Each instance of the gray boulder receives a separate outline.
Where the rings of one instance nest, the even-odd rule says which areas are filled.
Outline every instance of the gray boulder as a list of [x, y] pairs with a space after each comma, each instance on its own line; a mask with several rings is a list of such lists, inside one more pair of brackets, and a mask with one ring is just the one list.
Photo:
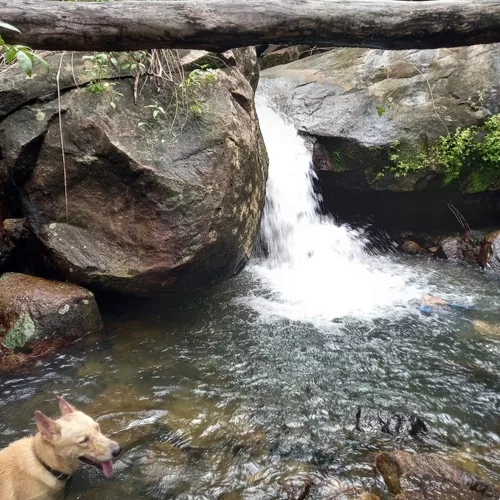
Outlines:
[[[419, 230], [459, 230], [448, 205], [450, 200], [471, 224], [492, 225], [497, 223], [500, 206], [495, 191], [500, 189], [500, 176], [492, 146], [498, 142], [495, 138], [500, 132], [500, 120], [492, 122], [490, 131], [484, 123], [500, 112], [500, 44], [431, 50], [386, 51], [354, 48], [336, 49], [262, 71], [261, 87], [270, 97], [293, 121], [300, 132], [312, 139], [313, 159], [318, 175], [326, 206], [342, 218], [367, 220], [380, 227]], [[489, 134], [490, 140], [481, 151], [473, 148]], [[466, 131], [456, 140], [454, 135], [458, 127]], [[449, 133], [451, 137], [448, 143], [442, 143]]]

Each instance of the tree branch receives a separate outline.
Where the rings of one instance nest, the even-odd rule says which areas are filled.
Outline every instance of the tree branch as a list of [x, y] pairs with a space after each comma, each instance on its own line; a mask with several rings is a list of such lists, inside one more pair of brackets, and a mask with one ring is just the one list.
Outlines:
[[98, 3], [83, 3], [34, 0], [0, 0], [0, 20], [16, 26], [22, 34], [0, 28], [1, 36], [9, 43], [23, 43], [35, 49], [120, 51], [153, 48], [191, 48], [221, 51], [235, 47], [268, 43], [366, 47], [387, 49], [432, 48], [500, 42], [500, 0], [437, 0], [421, 2], [386, 0], [181, 0], [142, 2], [125, 0], [120, 2]]

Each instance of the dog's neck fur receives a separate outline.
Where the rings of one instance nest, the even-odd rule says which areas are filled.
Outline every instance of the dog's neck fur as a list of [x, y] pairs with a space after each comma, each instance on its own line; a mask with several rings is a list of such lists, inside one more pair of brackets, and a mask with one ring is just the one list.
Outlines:
[[57, 454], [54, 448], [43, 436], [39, 431], [32, 439], [33, 441], [33, 451], [38, 460], [45, 464], [54, 470], [66, 474], [71, 475], [75, 472], [79, 465], [79, 463], [69, 463], [61, 459]]

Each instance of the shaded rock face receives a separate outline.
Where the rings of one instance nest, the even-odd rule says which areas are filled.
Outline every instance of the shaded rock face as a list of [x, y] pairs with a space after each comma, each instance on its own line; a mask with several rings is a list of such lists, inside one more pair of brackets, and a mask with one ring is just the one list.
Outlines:
[[93, 294], [87, 290], [73, 284], [51, 281], [26, 275], [14, 273], [5, 273], [0, 279], [0, 342], [3, 347], [8, 349], [31, 348], [36, 341], [63, 338], [77, 338], [89, 333], [99, 332], [102, 328], [102, 321]]
[[268, 69], [261, 73], [261, 86], [290, 117], [302, 133], [313, 138], [313, 157], [326, 207], [343, 219], [368, 221], [385, 228], [420, 230], [420, 221], [436, 229], [453, 230], [458, 226], [447, 206], [451, 200], [470, 223], [496, 224], [500, 222], [500, 201], [497, 193], [487, 192], [487, 187], [472, 194], [465, 179], [448, 184], [441, 169], [428, 168], [403, 174], [394, 157], [395, 147], [400, 154], [399, 161], [410, 163], [415, 155], [404, 158], [402, 151], [427, 152], [439, 137], [452, 133], [459, 127], [479, 126], [489, 117], [500, 112], [499, 94], [500, 90], [500, 44], [464, 48], [397, 52], [354, 48], [336, 49], [284, 65]]
[[486, 498], [500, 498], [500, 490], [495, 486], [485, 482], [456, 465], [446, 461], [434, 454], [413, 454], [402, 451], [387, 453], [382, 453], [377, 456], [375, 464], [377, 469], [382, 475], [390, 493], [396, 496], [396, 500], [424, 500], [438, 498], [445, 500], [459, 499], [472, 500]]
[[[8, 116], [0, 127], [0, 145], [8, 145], [2, 168], [22, 186], [22, 202], [33, 231], [45, 247], [52, 261], [68, 280], [96, 288], [140, 295], [150, 295], [200, 287], [221, 281], [239, 272], [249, 259], [258, 229], [264, 200], [267, 162], [253, 103], [257, 72], [255, 50], [245, 50], [225, 53], [223, 67], [214, 70], [214, 83], [201, 82], [195, 93], [186, 92], [183, 116], [178, 115], [176, 98], [171, 87], [158, 88], [150, 81], [143, 86], [134, 107], [133, 78], [122, 78], [96, 96], [84, 88], [68, 90], [62, 97], [67, 189], [65, 194], [56, 101], [37, 102]], [[152, 104], [166, 110], [153, 118]], [[196, 101], [198, 112], [190, 110]]]
[[470, 239], [467, 239], [455, 237], [446, 237], [441, 242], [437, 249], [435, 256], [438, 258], [450, 260], [467, 260], [472, 262], [476, 262], [477, 253], [477, 249]]
[[306, 45], [293, 46], [287, 47], [275, 46], [271, 46], [263, 52], [260, 62], [260, 67], [262, 70], [276, 66], [286, 64], [303, 58], [312, 55], [313, 47]]
[[480, 253], [479, 251], [478, 261], [483, 268], [491, 270], [497, 273], [500, 273], [500, 231], [496, 231], [487, 235], [483, 240], [481, 246]]

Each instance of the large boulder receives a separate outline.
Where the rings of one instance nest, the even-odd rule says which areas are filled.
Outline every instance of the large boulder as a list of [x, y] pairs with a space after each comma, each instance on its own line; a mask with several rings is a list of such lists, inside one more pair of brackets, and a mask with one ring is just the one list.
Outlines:
[[376, 458], [375, 466], [383, 477], [389, 491], [398, 500], [423, 500], [439, 498], [445, 500], [453, 500], [457, 499], [472, 500], [487, 498], [500, 498], [500, 489], [496, 486], [486, 482], [456, 465], [441, 458], [434, 454], [414, 454], [404, 451], [379, 453]]
[[81, 337], [87, 334], [99, 332], [102, 328], [102, 321], [93, 294], [85, 289], [73, 284], [53, 281], [22, 274], [12, 273], [5, 273], [0, 279], [0, 345], [7, 349], [31, 349], [37, 342], [64, 339], [72, 339]]
[[340, 215], [357, 216], [388, 227], [399, 220], [401, 228], [455, 230], [459, 227], [449, 206], [450, 200], [470, 224], [494, 224], [499, 220], [500, 202], [494, 191], [500, 188], [499, 155], [495, 148], [500, 130], [500, 120], [496, 116], [500, 111], [500, 44], [484, 46], [429, 50], [388, 51], [352, 48], [336, 49], [284, 65], [267, 69], [261, 73], [261, 86], [292, 119], [299, 131], [313, 138], [313, 160], [318, 173], [326, 205]]
[[[96, 288], [141, 295], [168, 293], [180, 289], [192, 289], [221, 281], [238, 273], [249, 259], [259, 226], [265, 191], [267, 163], [253, 102], [257, 66], [255, 50], [245, 49], [213, 57], [206, 53], [197, 53], [193, 59], [184, 53], [181, 65], [186, 68], [188, 77], [184, 84], [167, 84], [149, 79], [134, 88], [134, 78], [125, 77], [116, 81], [103, 79], [93, 93], [85, 87], [67, 89], [61, 100], [65, 161], [63, 170], [57, 101], [41, 99], [9, 115], [0, 126], [0, 147], [9, 146], [2, 168], [22, 185], [23, 204], [33, 231], [43, 244], [55, 265], [69, 280]], [[190, 69], [211, 60], [216, 62], [210, 71]], [[76, 74], [83, 73], [79, 65], [89, 65], [75, 58]], [[58, 54], [52, 64], [60, 62]]]

